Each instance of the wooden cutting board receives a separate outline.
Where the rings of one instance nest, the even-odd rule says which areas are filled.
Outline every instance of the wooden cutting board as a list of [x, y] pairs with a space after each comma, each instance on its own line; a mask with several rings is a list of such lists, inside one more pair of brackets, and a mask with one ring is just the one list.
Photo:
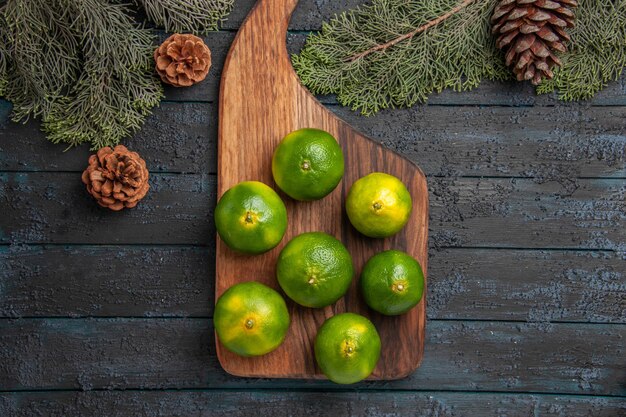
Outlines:
[[[282, 247], [294, 236], [307, 231], [323, 231], [341, 239], [352, 255], [356, 272], [351, 288], [347, 295], [331, 306], [321, 309], [310, 309], [299, 306], [287, 299], [292, 321], [286, 340], [278, 349], [262, 357], [244, 358], [230, 352], [216, 339], [218, 360], [227, 372], [236, 376], [283, 378], [323, 378], [314, 358], [313, 342], [318, 329], [327, 318], [342, 312], [355, 312], [369, 317], [379, 331], [382, 342], [381, 359], [370, 379], [377, 380], [399, 379], [406, 376], [419, 366], [423, 353], [425, 322], [425, 299], [407, 314], [393, 317], [382, 316], [368, 309], [358, 291], [358, 277], [365, 262], [377, 252], [388, 249], [405, 250], [420, 262], [426, 274], [427, 267], [428, 193], [424, 174], [416, 165], [359, 133], [320, 104], [301, 84], [291, 65], [286, 48], [287, 25], [298, 0], [259, 0], [245, 21], [232, 45], [223, 70], [219, 107], [218, 169], [218, 197], [240, 181], [255, 180], [264, 182], [277, 190], [285, 202], [288, 213], [288, 229], [280, 245], [264, 255], [250, 256], [234, 253], [218, 237], [216, 253], [216, 299], [229, 287], [242, 281], [257, 280], [280, 291], [275, 275], [275, 262]], [[326, 198], [313, 202], [296, 202], [279, 191], [271, 175], [271, 158], [276, 145], [288, 132], [305, 127], [323, 128], [337, 138], [344, 151], [346, 171], [342, 183]], [[414, 208], [407, 226], [397, 235], [384, 240], [364, 237], [353, 229], [345, 213], [344, 200], [351, 185], [360, 177], [375, 171], [385, 172], [399, 177], [407, 186], [413, 198]]]

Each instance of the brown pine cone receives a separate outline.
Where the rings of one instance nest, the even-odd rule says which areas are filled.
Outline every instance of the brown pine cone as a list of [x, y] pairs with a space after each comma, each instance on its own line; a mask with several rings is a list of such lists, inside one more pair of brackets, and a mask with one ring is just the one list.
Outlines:
[[501, 0], [495, 8], [491, 21], [493, 25], [492, 32], [498, 35], [496, 46], [506, 52], [505, 58], [507, 66], [511, 67], [518, 81], [529, 80], [535, 85], [539, 84], [543, 78], [551, 79], [553, 75], [552, 68], [556, 65], [563, 65], [555, 52], [567, 52], [566, 42], [570, 41], [570, 37], [564, 29], [573, 27], [575, 18], [573, 10], [578, 4], [576, 0]]
[[149, 174], [145, 162], [136, 152], [132, 152], [122, 145], [118, 145], [113, 149], [109, 147], [105, 147], [99, 150], [96, 155], [90, 155], [88, 166], [82, 175], [82, 182], [86, 184], [87, 190], [97, 201], [102, 206], [117, 211], [126, 208], [133, 208], [144, 197], [150, 187], [148, 181]]
[[163, 82], [170, 84], [176, 87], [181, 87], [190, 86], [203, 80], [208, 73], [211, 66], [211, 53], [209, 49], [199, 37], [189, 34], [174, 34], [162, 43], [154, 52], [154, 58], [156, 62], [156, 69]]

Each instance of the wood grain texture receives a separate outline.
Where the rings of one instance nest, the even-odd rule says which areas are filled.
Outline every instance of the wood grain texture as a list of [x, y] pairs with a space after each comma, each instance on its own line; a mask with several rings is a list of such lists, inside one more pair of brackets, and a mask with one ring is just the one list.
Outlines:
[[[437, 177], [430, 180], [430, 244], [432, 248], [451, 247], [474, 247], [509, 248], [626, 250], [625, 206], [626, 184], [623, 179], [579, 179], [573, 184], [530, 179]], [[0, 193], [5, 213], [0, 219], [0, 243], [13, 244], [31, 243], [80, 244], [180, 244], [207, 245], [215, 239], [213, 212], [216, 199], [216, 177], [211, 175], [152, 174], [150, 178], [152, 188], [137, 210], [130, 210], [115, 214], [100, 209], [84, 190], [79, 173], [0, 173]]]
[[[161, 172], [188, 173], [215, 173], [217, 168], [216, 151], [217, 123], [217, 105], [208, 105], [204, 103], [171, 103], [163, 102], [147, 119], [141, 130], [130, 138], [124, 141], [125, 146], [139, 153], [146, 161], [151, 173]], [[56, 145], [46, 140], [44, 133], [39, 130], [38, 121], [31, 121], [25, 124], [14, 123], [2, 117], [2, 106], [7, 104], [0, 100], [0, 169], [7, 171], [33, 172], [44, 171], [82, 172], [85, 168], [90, 154], [89, 146], [85, 145], [65, 151], [64, 145]]]
[[[331, 106], [331, 110], [378, 142], [395, 150], [420, 165], [428, 176], [469, 176], [526, 177], [544, 181], [553, 180], [574, 185], [579, 177], [603, 177], [626, 178], [626, 136], [623, 129], [626, 107], [589, 108], [582, 112], [578, 106], [535, 108], [454, 106], [426, 106], [382, 112], [376, 116], [365, 118], [339, 106]], [[200, 103], [163, 103], [148, 120], [140, 132], [125, 142], [129, 148], [138, 151], [146, 160], [151, 172], [216, 173], [217, 106]], [[23, 125], [3, 121], [0, 116], [0, 169], [23, 171], [83, 171], [89, 153], [87, 145], [61, 153], [62, 146], [47, 142], [35, 123]]]
[[[222, 369], [216, 357], [212, 322], [207, 319], [34, 319], [8, 320], [0, 320], [0, 390], [67, 389], [248, 389], [252, 388], [345, 390], [345, 387], [323, 380], [299, 380], [232, 377]], [[625, 351], [626, 325], [524, 323], [429, 320], [426, 336], [424, 359], [419, 369], [407, 378], [393, 381], [367, 381], [356, 384], [350, 388], [393, 391], [403, 389], [462, 391], [534, 392], [626, 396], [624, 355]]]
[[162, 317], [208, 316], [212, 314], [214, 297], [214, 243], [207, 247], [182, 246], [11, 246], [0, 247], [0, 317], [74, 317], [95, 316], [102, 317], [125, 316]]
[[30, 242], [49, 243], [105, 243], [114, 244], [131, 243], [208, 245], [214, 238], [213, 210], [216, 202], [215, 196], [216, 176], [164, 174], [151, 175], [149, 181], [152, 188], [141, 202], [141, 210], [125, 210], [115, 215], [99, 208], [85, 190], [80, 178], [80, 173], [59, 173], [53, 174], [41, 173], [0, 173], [0, 197], [8, 213], [0, 218], [0, 242], [17, 244]]
[[45, 416], [50, 417], [84, 416], [97, 417], [135, 416], [152, 417], [244, 417], [248, 416], [269, 417], [349, 416], [389, 417], [406, 416], [436, 417], [502, 416], [513, 417], [616, 417], [626, 413], [626, 404], [622, 399], [608, 397], [473, 393], [413, 392], [382, 393], [378, 392], [295, 392], [249, 391], [237, 392], [216, 390], [201, 392], [194, 391], [160, 392], [126, 392], [0, 393], [0, 415], [15, 417]]
[[[0, 246], [0, 317], [100, 317], [123, 316], [164, 317], [212, 317], [214, 302], [214, 241], [206, 247], [168, 246]], [[430, 250], [427, 316], [431, 319], [455, 319], [508, 320], [538, 322], [581, 322], [626, 323], [626, 277], [623, 271], [624, 255], [610, 252], [461, 249]]]
[[[275, 186], [271, 172], [271, 160], [274, 149], [285, 135], [300, 128], [319, 128], [331, 133], [343, 148], [346, 170], [342, 181], [336, 189], [322, 200], [304, 203], [294, 201], [283, 194], [288, 216], [287, 232], [278, 247], [261, 256], [244, 256], [231, 250], [218, 238], [216, 247], [216, 298], [234, 284], [255, 279], [279, 290], [275, 275], [275, 263], [281, 249], [290, 239], [304, 232], [323, 231], [340, 239], [351, 253], [357, 278], [363, 264], [378, 251], [392, 248], [405, 251], [419, 261], [425, 274], [427, 270], [428, 194], [425, 176], [415, 164], [363, 136], [322, 106], [300, 83], [292, 68], [286, 48], [287, 25], [297, 0], [259, 0], [237, 34], [225, 62], [220, 89], [218, 145], [218, 196], [241, 181], [256, 180]], [[370, 378], [387, 380], [405, 377], [418, 367], [423, 353], [425, 322], [425, 299], [407, 313], [399, 316], [387, 317], [369, 310], [359, 295], [356, 278], [346, 295], [331, 306], [321, 309], [303, 308], [288, 300], [291, 322], [285, 341], [274, 351], [261, 357], [242, 357], [227, 350], [217, 340], [217, 355], [224, 369], [232, 375], [255, 377], [324, 378], [314, 359], [313, 346], [318, 327], [332, 315], [347, 312], [359, 313], [371, 318], [384, 342], [379, 363]], [[406, 226], [398, 234], [386, 239], [371, 239], [361, 235], [352, 228], [344, 212], [345, 197], [354, 181], [372, 172], [384, 172], [398, 177], [407, 187], [413, 199], [413, 211]]]
[[[237, 0], [223, 31], [204, 37], [213, 53], [213, 67], [207, 81], [188, 89], [166, 89], [167, 101], [153, 111], [143, 130], [123, 142], [144, 155], [153, 173], [153, 193], [136, 211], [116, 214], [97, 209], [83, 191], [79, 178], [89, 153], [86, 146], [68, 151], [45, 140], [36, 121], [24, 125], [8, 122], [9, 104], [0, 99], [0, 172], [0, 187], [0, 317], [38, 316], [35, 320], [0, 319], [0, 389], [51, 389], [40, 393], [0, 393], [0, 416], [220, 415], [351, 415], [500, 416], [616, 417], [625, 414], [624, 345], [625, 247], [623, 192], [626, 167], [625, 151], [626, 75], [610, 84], [591, 101], [567, 104], [556, 101], [554, 95], [535, 96], [531, 86], [521, 83], [484, 82], [472, 92], [432, 94], [427, 105], [383, 112], [367, 119], [337, 105], [333, 96], [318, 97], [327, 108], [377, 141], [419, 164], [429, 178], [431, 206], [428, 303], [429, 327], [423, 366], [406, 381], [364, 383], [356, 387], [367, 392], [346, 392], [325, 381], [244, 379], [227, 376], [216, 361], [210, 319], [212, 314], [215, 241], [212, 214], [216, 192], [217, 152], [217, 85], [230, 43], [255, 0]], [[294, 30], [315, 30], [334, 13], [370, 0], [301, 0], [288, 27]], [[293, 31], [287, 35], [288, 51], [297, 52], [307, 34]], [[143, 319], [43, 319], [47, 317], [139, 316]], [[63, 392], [58, 389], [82, 390], [132, 388], [125, 392]], [[148, 389], [192, 387], [200, 392], [142, 391]], [[167, 317], [203, 317], [204, 319], [161, 319]], [[495, 394], [483, 390], [516, 392]]]

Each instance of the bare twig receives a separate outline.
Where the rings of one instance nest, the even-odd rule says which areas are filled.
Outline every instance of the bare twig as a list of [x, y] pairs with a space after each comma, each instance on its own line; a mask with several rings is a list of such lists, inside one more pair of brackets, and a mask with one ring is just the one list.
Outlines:
[[432, 20], [412, 31], [383, 44], [379, 44], [360, 53], [352, 56], [346, 59], [347, 62], [353, 62], [366, 56], [374, 52], [384, 50], [404, 40], [409, 39], [418, 34], [425, 31], [430, 28], [437, 25], [447, 19], [475, 1], [476, 0], [463, 0], [463, 1], [446, 13]]

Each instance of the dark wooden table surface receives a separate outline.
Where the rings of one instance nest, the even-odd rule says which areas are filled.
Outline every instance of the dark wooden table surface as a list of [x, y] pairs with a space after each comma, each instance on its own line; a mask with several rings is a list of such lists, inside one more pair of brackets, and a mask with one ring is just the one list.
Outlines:
[[[412, 109], [387, 111], [370, 118], [359, 117], [327, 96], [321, 98], [328, 107], [362, 131], [418, 163], [428, 176], [431, 202], [427, 340], [423, 365], [406, 380], [340, 386], [324, 381], [247, 379], [227, 376], [216, 360], [212, 326], [215, 231], [212, 218], [216, 197], [216, 127], [218, 83], [225, 53], [254, 0], [239, 0], [223, 31], [205, 37], [214, 55], [214, 66], [206, 82], [189, 89], [167, 89], [167, 97], [139, 133], [124, 143], [144, 156], [151, 171], [151, 192], [137, 208], [116, 214], [98, 207], [85, 191], [79, 177], [89, 154], [88, 146], [63, 152], [64, 146], [47, 143], [35, 122], [20, 126], [7, 120], [11, 105], [0, 102], [0, 416], [276, 416], [353, 415], [618, 417], [626, 415], [626, 77], [612, 83], [590, 103], [562, 104], [552, 96], [536, 96], [527, 84], [486, 83], [474, 91], [460, 94], [445, 92]], [[317, 29], [331, 14], [362, 2], [303, 1], [292, 19], [288, 45], [294, 51], [301, 47], [307, 31]]]

